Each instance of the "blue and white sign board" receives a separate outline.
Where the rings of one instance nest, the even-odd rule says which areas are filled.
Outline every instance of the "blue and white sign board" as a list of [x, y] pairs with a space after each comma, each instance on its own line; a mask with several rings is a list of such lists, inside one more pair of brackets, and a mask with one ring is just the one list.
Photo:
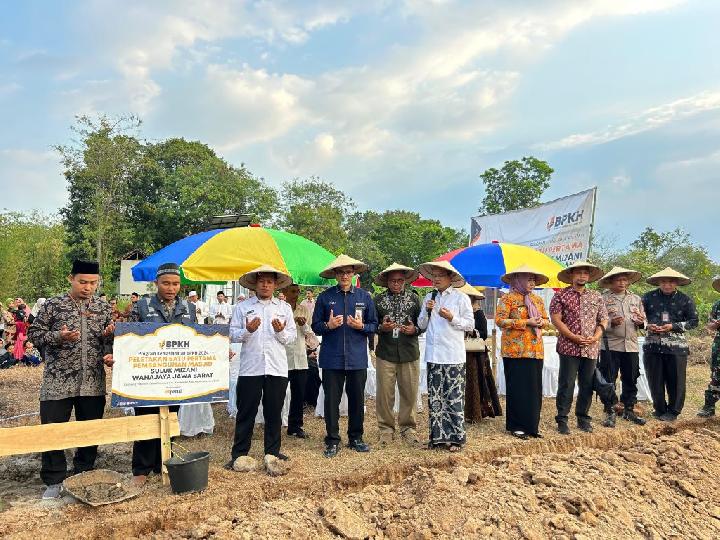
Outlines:
[[229, 327], [225, 325], [196, 325], [145, 323], [116, 323], [113, 352], [114, 364], [113, 369], [111, 407], [141, 407], [203, 403], [227, 402], [229, 387]]

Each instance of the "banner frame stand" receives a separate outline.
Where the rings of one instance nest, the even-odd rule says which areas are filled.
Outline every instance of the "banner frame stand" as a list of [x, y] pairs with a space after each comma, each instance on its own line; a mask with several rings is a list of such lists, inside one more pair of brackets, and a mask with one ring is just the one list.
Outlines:
[[165, 462], [172, 457], [172, 452], [170, 430], [170, 423], [169, 419], [170, 415], [169, 406], [159, 406], [160, 437], [161, 445], [161, 463], [162, 485], [166, 487], [169, 483], [168, 471]]

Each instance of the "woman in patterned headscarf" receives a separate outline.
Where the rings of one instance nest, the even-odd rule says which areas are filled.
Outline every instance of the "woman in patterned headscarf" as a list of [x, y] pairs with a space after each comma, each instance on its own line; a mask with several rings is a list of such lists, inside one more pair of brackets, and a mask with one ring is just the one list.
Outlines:
[[510, 286], [510, 291], [499, 300], [496, 315], [496, 325], [502, 329], [501, 352], [506, 382], [506, 428], [513, 436], [523, 439], [530, 437], [539, 437], [539, 423], [542, 404], [542, 375], [544, 354], [542, 330], [549, 322], [543, 300], [532, 292], [534, 288], [547, 282], [550, 278], [524, 265], [502, 276], [502, 280]]

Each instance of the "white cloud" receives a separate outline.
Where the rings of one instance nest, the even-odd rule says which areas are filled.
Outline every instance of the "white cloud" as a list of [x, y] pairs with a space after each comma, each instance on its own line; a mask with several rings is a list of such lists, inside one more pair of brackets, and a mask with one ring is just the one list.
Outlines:
[[283, 135], [295, 127], [303, 120], [309, 121], [308, 112], [303, 106], [301, 99], [315, 87], [313, 82], [294, 75], [273, 74], [261, 69], [253, 69], [245, 65], [239, 70], [230, 69], [223, 66], [213, 65], [207, 69], [207, 77], [203, 84], [207, 94], [194, 113], [200, 115], [209, 110], [217, 123], [208, 123], [206, 127], [208, 139], [218, 146], [220, 150], [225, 151], [256, 142], [267, 141]]
[[319, 153], [329, 156], [333, 154], [335, 143], [335, 139], [331, 134], [327, 133], [319, 133], [315, 138], [314, 142], [317, 149]]
[[[382, 0], [362, 3], [348, 0], [253, 2], [194, 0], [155, 2], [93, 0], [75, 9], [81, 36], [93, 42], [93, 53], [61, 77], [67, 83], [58, 106], [64, 114], [137, 112], [162, 132], [204, 140], [222, 152], [238, 152], [253, 145], [266, 145], [266, 153], [285, 172], [303, 175], [314, 173], [336, 161], [381, 163], [388, 157], [408, 163], [421, 163], [427, 149], [447, 143], [470, 142], [478, 149], [493, 143], [486, 138], [507, 121], [506, 104], [517, 88], [528, 65], [578, 27], [595, 18], [633, 15], [672, 8], [679, 0], [636, 1], [590, 0], [580, 3], [562, 1], [464, 2], [449, 0], [407, 0], [402, 6]], [[276, 58], [312, 40], [314, 31], [346, 23], [367, 12], [378, 18], [404, 16], [413, 33], [405, 44], [403, 32], [382, 57], [366, 64], [344, 65], [309, 74], [289, 69], [275, 69], [232, 57], [230, 41], [240, 41], [256, 49], [259, 56]], [[174, 80], [163, 88], [163, 74]]]
[[624, 122], [595, 131], [570, 135], [559, 140], [538, 145], [541, 150], [553, 150], [585, 145], [591, 145], [602, 144], [625, 137], [632, 136], [702, 112], [720, 109], [720, 90], [711, 92], [704, 92], [650, 108], [630, 118]]
[[633, 179], [624, 171], [620, 171], [615, 175], [610, 178], [610, 183], [613, 188], [621, 190], [629, 187]]
[[720, 148], [714, 151], [698, 157], [693, 157], [674, 161], [664, 162], [659, 165], [657, 169], [658, 173], [662, 176], [671, 177], [679, 175], [684, 176], [690, 173], [696, 173], [700, 171], [708, 173], [717, 171], [720, 164]]
[[[594, 0], [576, 4], [558, 0], [547, 2], [477, 2], [408, 0], [400, 7], [385, 0], [374, 0], [362, 3], [349, 0], [251, 2], [196, 0], [115, 3], [104, 0], [91, 0], [75, 10], [80, 26], [104, 37], [92, 53], [99, 66], [113, 66], [119, 81], [110, 76], [96, 81], [73, 76], [76, 86], [64, 92], [60, 108], [68, 114], [133, 111], [148, 119], [174, 99], [167, 92], [178, 92], [177, 88], [163, 89], [159, 74], [187, 70], [188, 93], [182, 106], [188, 113], [188, 127], [222, 149], [234, 149], [244, 145], [281, 138], [296, 130], [334, 133], [333, 154], [379, 155], [393, 138], [399, 146], [407, 139], [445, 138], [467, 140], [493, 131], [503, 121], [503, 105], [518, 85], [526, 62], [556, 44], [566, 33], [595, 17], [629, 15], [666, 9], [678, 4], [679, 0], [644, 0], [630, 3], [619, 0]], [[347, 66], [311, 76], [289, 72], [269, 73], [257, 65], [221, 63], [224, 42], [232, 39], [255, 40], [280, 50], [309, 42], [314, 31], [348, 22], [364, 13], [387, 18], [399, 13], [412, 20], [419, 37], [409, 45], [396, 44], [381, 61], [371, 65]], [[499, 51], [511, 52], [509, 68], [488, 69], [483, 60]], [[193, 80], [198, 71], [205, 74], [202, 81]], [[194, 100], [188, 92], [191, 88], [198, 94]]]

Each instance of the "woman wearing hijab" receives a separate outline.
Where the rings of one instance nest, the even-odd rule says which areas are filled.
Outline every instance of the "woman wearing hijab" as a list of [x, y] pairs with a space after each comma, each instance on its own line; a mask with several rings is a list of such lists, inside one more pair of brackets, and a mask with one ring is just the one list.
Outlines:
[[543, 301], [540, 297], [532, 292], [533, 288], [548, 282], [550, 278], [525, 265], [503, 275], [502, 280], [510, 286], [510, 291], [499, 300], [496, 315], [496, 325], [502, 329], [501, 348], [506, 384], [506, 428], [513, 436], [523, 439], [530, 437], [539, 437], [539, 425], [542, 402], [542, 377], [544, 353], [542, 330], [549, 322]]
[[33, 323], [38, 314], [39, 310], [46, 301], [46, 298], [41, 297], [37, 299], [37, 300], [33, 307], [27, 320], [28, 324], [29, 325]]
[[15, 330], [16, 328], [15, 344], [13, 350], [13, 356], [17, 361], [21, 361], [25, 352], [24, 347], [27, 331], [26, 306], [22, 304], [15, 313]]
[[[485, 417], [494, 417], [502, 415], [502, 411], [493, 375], [489, 357], [487, 351], [466, 351], [466, 382], [465, 415], [466, 422], [473, 423], [479, 422]], [[468, 295], [471, 301], [475, 323], [475, 332], [471, 333], [484, 340], [488, 337], [487, 320], [480, 302], [485, 296], [471, 285], [467, 284], [457, 290]]]

